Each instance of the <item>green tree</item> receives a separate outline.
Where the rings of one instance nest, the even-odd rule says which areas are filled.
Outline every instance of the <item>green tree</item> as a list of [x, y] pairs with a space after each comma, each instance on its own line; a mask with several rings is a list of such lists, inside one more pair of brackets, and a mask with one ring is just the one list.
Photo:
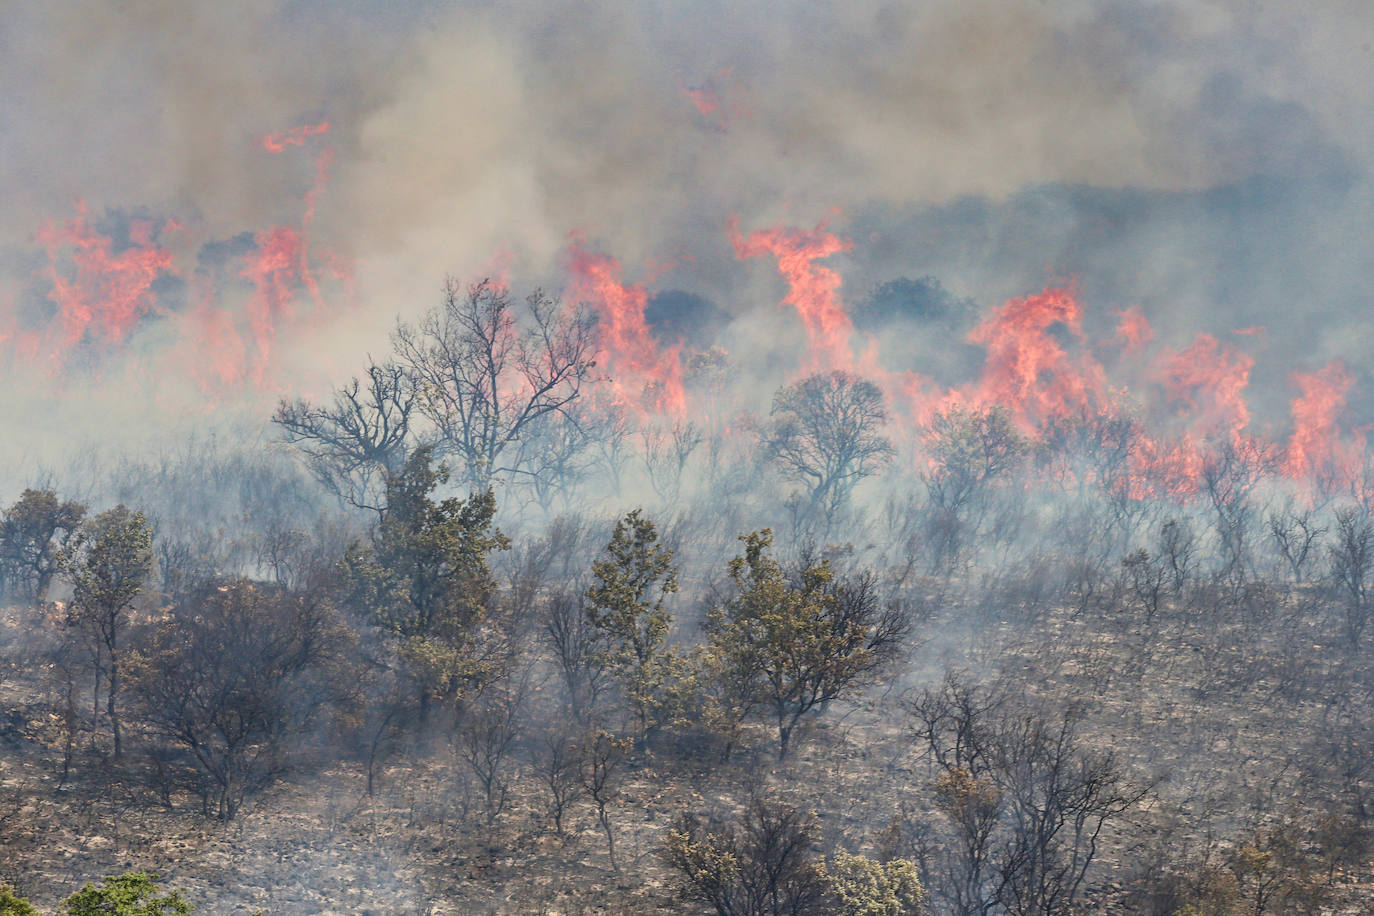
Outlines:
[[838, 582], [827, 560], [802, 569], [794, 581], [768, 552], [773, 536], [768, 529], [743, 536], [746, 552], [729, 563], [729, 575], [736, 595], [709, 612], [705, 626], [708, 637], [707, 659], [737, 683], [745, 685], [757, 707], [768, 711], [778, 727], [779, 759], [785, 759], [795, 726], [809, 712], [864, 687], [895, 654], [909, 629], [905, 616], [895, 606], [882, 607], [872, 576], [861, 576], [850, 582]]
[[69, 916], [170, 916], [184, 916], [193, 912], [194, 906], [183, 898], [177, 890], [161, 893], [157, 874], [130, 872], [120, 876], [104, 878], [100, 886], [90, 883], [64, 902]]
[[151, 529], [143, 514], [121, 504], [82, 525], [64, 555], [63, 564], [73, 588], [70, 616], [71, 623], [87, 632], [96, 648], [95, 664], [98, 696], [101, 671], [105, 673], [107, 710], [116, 758], [123, 752], [118, 707], [120, 680], [120, 638], [126, 613], [141, 592], [153, 566]]
[[60, 570], [62, 553], [78, 530], [85, 516], [85, 507], [74, 501], [61, 501], [52, 490], [25, 489], [18, 501], [0, 516], [0, 592], [7, 591], [38, 603], [43, 600], [53, 579]]
[[665, 704], [665, 687], [680, 671], [684, 660], [665, 647], [672, 619], [663, 602], [677, 590], [677, 568], [673, 563], [673, 551], [660, 545], [655, 525], [637, 509], [618, 521], [602, 556], [592, 564], [594, 581], [587, 591], [589, 621], [602, 635], [603, 662], [619, 681], [630, 706], [639, 721], [641, 737], [656, 723]]
[[495, 600], [497, 586], [487, 562], [491, 551], [509, 549], [509, 541], [493, 524], [497, 501], [490, 490], [463, 499], [452, 497], [434, 501], [433, 492], [448, 480], [447, 467], [434, 465], [430, 447], [416, 449], [401, 472], [387, 476], [385, 510], [371, 544], [351, 546], [343, 562], [343, 581], [351, 603], [370, 617], [370, 621], [401, 640], [400, 653], [419, 686], [422, 709], [433, 699], [453, 698], [468, 684], [483, 681], [491, 672], [490, 660], [481, 653], [481, 628]]
[[25, 899], [14, 893], [14, 889], [6, 885], [0, 885], [0, 916], [39, 916], [39, 911], [35, 908]]
[[926, 912], [927, 895], [920, 881], [916, 865], [907, 859], [894, 859], [883, 862], [840, 851], [825, 868], [823, 873], [829, 896], [827, 911], [835, 916], [920, 916]]

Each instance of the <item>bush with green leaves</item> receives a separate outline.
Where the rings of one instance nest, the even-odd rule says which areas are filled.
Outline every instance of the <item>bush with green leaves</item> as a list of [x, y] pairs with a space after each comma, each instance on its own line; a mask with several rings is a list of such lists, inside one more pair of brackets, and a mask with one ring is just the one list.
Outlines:
[[0, 885], [0, 916], [39, 916], [39, 911], [32, 906], [27, 900], [17, 895], [12, 887], [5, 885]]
[[123, 875], [104, 878], [99, 886], [91, 883], [65, 901], [67, 916], [184, 916], [193, 912], [194, 905], [185, 900], [176, 889], [163, 894], [158, 883], [159, 875], [140, 872], [130, 872]]

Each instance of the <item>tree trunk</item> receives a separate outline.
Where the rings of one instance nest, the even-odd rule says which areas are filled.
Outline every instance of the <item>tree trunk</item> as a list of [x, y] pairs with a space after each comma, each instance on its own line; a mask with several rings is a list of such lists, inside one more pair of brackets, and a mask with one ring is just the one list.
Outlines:
[[604, 805], [599, 805], [598, 810], [598, 817], [608, 840], [608, 853], [611, 866], [613, 871], [617, 873], [620, 871], [615, 857], [613, 832], [607, 814], [606, 809]]
[[107, 695], [107, 714], [109, 718], [112, 732], [115, 758], [120, 759], [122, 751], [121, 731], [116, 709], [118, 688], [117, 633], [115, 629], [115, 622], [112, 618], [108, 632], [107, 647], [109, 658], [109, 685]]

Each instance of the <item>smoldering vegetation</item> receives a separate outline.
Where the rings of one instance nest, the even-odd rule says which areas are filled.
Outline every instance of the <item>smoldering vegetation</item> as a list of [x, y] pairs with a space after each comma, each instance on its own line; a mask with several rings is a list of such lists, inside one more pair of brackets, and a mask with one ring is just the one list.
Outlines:
[[[983, 349], [983, 374], [940, 395], [920, 422], [895, 413], [892, 383], [834, 367], [779, 383], [764, 408], [751, 408], [729, 355], [705, 342], [657, 339], [643, 354], [673, 354], [632, 374], [634, 347], [609, 350], [607, 316], [541, 294], [451, 283], [427, 316], [397, 325], [388, 349], [322, 399], [282, 401], [267, 434], [184, 441], [151, 458], [85, 457], [33, 481], [3, 512], [3, 879], [47, 907], [97, 875], [150, 870], [212, 912], [478, 912], [1305, 913], [1356, 911], [1367, 898], [1374, 796], [1370, 654], [1374, 536], [1366, 457], [1340, 423], [1309, 423], [1278, 444], [1229, 421], [1236, 406], [1204, 402], [1191, 417], [1128, 401], [1043, 399], [1085, 370], [1074, 360], [1052, 363], [1032, 388], [994, 402], [1000, 341], [976, 344], [991, 318], [929, 279], [893, 281], [852, 311], [857, 328], [925, 321], [971, 341], [941, 372], [966, 379]], [[1048, 337], [1032, 321], [1016, 346], [1072, 345], [1073, 315], [1047, 296], [1018, 299], [1021, 308], [1062, 307]]]
[[9, 207], [0, 239], [0, 783], [0, 913], [108, 911], [120, 896], [166, 912], [282, 913], [1153, 914], [1176, 916], [1365, 912], [1374, 890], [1373, 464], [1369, 453], [1370, 97], [1368, 8], [1220, 2], [718, 4], [254, 3], [30, 4], [0, 29], [0, 181]]

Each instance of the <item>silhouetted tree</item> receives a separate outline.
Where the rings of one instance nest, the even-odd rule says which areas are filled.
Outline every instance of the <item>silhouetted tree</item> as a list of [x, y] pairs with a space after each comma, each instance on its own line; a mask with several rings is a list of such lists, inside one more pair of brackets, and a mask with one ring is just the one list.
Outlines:
[[85, 517], [85, 507], [74, 501], [61, 501], [52, 490], [25, 489], [17, 502], [0, 514], [0, 595], [8, 593], [39, 603], [43, 601], [53, 579], [60, 570], [62, 553], [78, 530]]
[[887, 419], [883, 393], [876, 385], [851, 373], [837, 371], [809, 376], [776, 392], [772, 404], [772, 426], [767, 439], [767, 451], [784, 475], [806, 487], [808, 504], [829, 519], [847, 499], [855, 485], [887, 463], [894, 452], [890, 441], [881, 433]]
[[393, 362], [380, 364], [370, 363], [363, 380], [356, 378], [334, 392], [333, 403], [325, 407], [302, 400], [281, 402], [273, 418], [287, 441], [302, 453], [311, 472], [324, 486], [349, 505], [382, 512], [381, 491], [387, 474], [400, 472], [411, 447], [418, 392], [408, 370]]
[[464, 289], [451, 278], [444, 287], [444, 302], [414, 325], [401, 323], [394, 334], [395, 352], [418, 393], [417, 407], [435, 428], [440, 454], [456, 458], [465, 480], [474, 490], [485, 490], [497, 475], [530, 470], [512, 460], [518, 450], [510, 447], [529, 433], [536, 422], [547, 415], [563, 413], [577, 399], [594, 366], [595, 343], [593, 322], [585, 311], [564, 309], [560, 303], [537, 290], [524, 300], [524, 309], [516, 310], [506, 289], [487, 280]]

